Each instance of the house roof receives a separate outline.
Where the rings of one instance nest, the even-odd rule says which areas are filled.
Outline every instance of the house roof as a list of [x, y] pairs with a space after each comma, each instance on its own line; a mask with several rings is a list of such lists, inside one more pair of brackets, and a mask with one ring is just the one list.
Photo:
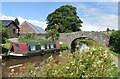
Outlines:
[[13, 22], [17, 27], [18, 28], [19, 28], [13, 20], [0, 20], [0, 24], [1, 22], [4, 26], [8, 27], [6, 26], [10, 26], [8, 25], [11, 24]]
[[38, 26], [32, 24], [26, 21], [23, 23], [26, 23], [36, 31], [36, 33], [47, 33], [45, 30]]
[[0, 24], [1, 23], [5, 26], [7, 26], [13, 21], [11, 20], [0, 20]]

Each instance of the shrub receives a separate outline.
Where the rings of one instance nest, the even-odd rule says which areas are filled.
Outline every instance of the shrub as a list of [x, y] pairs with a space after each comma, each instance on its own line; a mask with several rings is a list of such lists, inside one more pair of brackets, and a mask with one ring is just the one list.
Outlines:
[[[5, 43], [5, 38], [8, 38], [8, 34], [7, 34], [7, 28], [1, 24], [0, 24], [0, 33], [2, 32], [2, 43]], [[0, 34], [1, 35], [1, 34]], [[1, 37], [1, 36], [0, 37]]]
[[60, 44], [60, 50], [67, 50], [69, 48], [68, 45], [64, 44]]
[[59, 64], [55, 64], [54, 59], [53, 62], [48, 62], [46, 66], [45, 65], [46, 73], [45, 71], [44, 76], [51, 77], [108, 77], [113, 75], [112, 73], [116, 67], [112, 60], [110, 56], [109, 50], [106, 49], [100, 46], [95, 46], [97, 47], [92, 47], [83, 53], [78, 53], [80, 52], [76, 51], [73, 53], [73, 58], [69, 51], [64, 51], [62, 54], [62, 60], [60, 60]]
[[8, 52], [8, 49], [4, 47], [2, 47], [2, 53], [4, 53]]
[[80, 38], [82, 39], [78, 39], [74, 42], [77, 43], [75, 42], [79, 42], [79, 45], [82, 45], [83, 43], [89, 46], [92, 46], [96, 44], [97, 43], [93, 40], [89, 38]]
[[112, 33], [110, 37], [109, 43], [111, 50], [112, 50], [117, 53], [120, 53], [120, 31], [116, 31], [112, 32]]

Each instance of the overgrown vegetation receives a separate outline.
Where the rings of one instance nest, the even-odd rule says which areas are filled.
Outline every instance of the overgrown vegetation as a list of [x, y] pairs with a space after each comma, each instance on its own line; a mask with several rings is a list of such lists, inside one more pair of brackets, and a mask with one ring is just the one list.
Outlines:
[[115, 52], [120, 54], [120, 31], [116, 31], [112, 32], [112, 33], [110, 37], [109, 46], [110, 44], [110, 49]]
[[75, 44], [78, 43], [80, 44], [78, 45], [82, 45], [83, 43], [87, 45], [88, 46], [93, 46], [97, 43], [95, 41], [89, 38], [82, 38], [75, 40], [74, 44], [75, 42]]
[[9, 49], [11, 45], [11, 41], [10, 41], [7, 39], [5, 39], [5, 43], [0, 45], [2, 46], [2, 53], [4, 53], [8, 52], [8, 48]]
[[[70, 56], [70, 52], [66, 51], [62, 53], [62, 57], [63, 55], [61, 62], [58, 63], [60, 64], [55, 64], [55, 62], [56, 61], [52, 60], [54, 62], [48, 62], [48, 63], [45, 68], [46, 68], [46, 70], [43, 75], [47, 77], [62, 77], [60, 76], [65, 77], [105, 77], [114, 76], [118, 76], [117, 69], [110, 56], [110, 54], [109, 50], [106, 49], [100, 46], [96, 46], [98, 47], [92, 47], [84, 52], [80, 53], [77, 51], [73, 53], [75, 54], [71, 55]], [[113, 71], [115, 72], [116, 70], [116, 74], [114, 73], [113, 75]]]
[[19, 38], [18, 41], [21, 42], [49, 42], [51, 40], [45, 39], [39, 39], [27, 38]]
[[66, 50], [68, 50], [69, 46], [68, 48], [68, 45], [64, 44], [60, 44], [60, 49], [61, 51]]
[[112, 60], [110, 55], [110, 51], [104, 47], [99, 45], [95, 46], [94, 46], [90, 48], [83, 52], [80, 52], [76, 51], [72, 54], [68, 51], [67, 50], [62, 52], [60, 57], [59, 63], [56, 63], [56, 58], [55, 60], [53, 56], [50, 56], [47, 60], [43, 61], [45, 64], [45, 65], [41, 67], [41, 65], [36, 66], [38, 67], [33, 66], [36, 64], [34, 63], [35, 64], [30, 64], [28, 63], [24, 69], [24, 73], [22, 72], [21, 71], [20, 76], [21, 74], [26, 77], [30, 76], [35, 77], [62, 77], [60, 78], [65, 77], [79, 77], [77, 78], [84, 77], [113, 77], [111, 76], [116, 77], [118, 77], [120, 74], [118, 74], [118, 72], [117, 67], [116, 67], [114, 62]]
[[1, 44], [5, 43], [5, 39], [8, 38], [7, 29], [6, 27], [1, 24], [0, 25], [0, 33], [2, 34], [0, 34], [2, 38], [1, 40], [0, 38], [0, 43], [3, 43]]

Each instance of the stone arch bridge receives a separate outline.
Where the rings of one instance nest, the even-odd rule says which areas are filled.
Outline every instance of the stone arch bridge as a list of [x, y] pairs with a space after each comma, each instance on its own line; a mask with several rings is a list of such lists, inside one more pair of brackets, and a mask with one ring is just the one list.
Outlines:
[[67, 44], [71, 49], [71, 44], [74, 40], [82, 37], [83, 39], [83, 37], [90, 38], [97, 42], [97, 43], [101, 43], [105, 45], [105, 43], [109, 41], [110, 35], [105, 34], [101, 32], [97, 32], [83, 31], [78, 31], [80, 32], [65, 33], [60, 33], [60, 38], [59, 38], [61, 43], [63, 44]]

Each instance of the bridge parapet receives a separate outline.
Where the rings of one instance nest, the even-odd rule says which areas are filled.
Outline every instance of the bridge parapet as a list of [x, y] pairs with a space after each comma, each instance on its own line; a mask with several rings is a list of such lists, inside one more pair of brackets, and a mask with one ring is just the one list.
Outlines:
[[105, 45], [106, 42], [109, 41], [110, 35], [105, 34], [101, 32], [97, 32], [83, 31], [79, 31], [79, 32], [65, 33], [60, 33], [60, 42], [64, 43], [62, 44], [67, 44], [71, 49], [71, 45], [72, 41], [78, 38], [84, 37], [93, 39], [93, 40], [97, 42], [102, 43]]

